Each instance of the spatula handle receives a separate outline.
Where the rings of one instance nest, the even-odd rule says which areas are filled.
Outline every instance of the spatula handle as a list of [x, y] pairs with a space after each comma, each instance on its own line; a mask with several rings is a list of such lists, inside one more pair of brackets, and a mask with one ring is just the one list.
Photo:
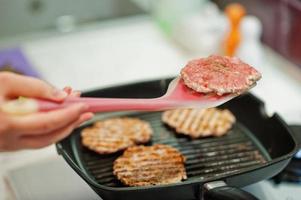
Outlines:
[[69, 97], [65, 101], [60, 103], [46, 100], [34, 99], [30, 99], [14, 100], [6, 103], [1, 106], [1, 110], [4, 112], [16, 115], [34, 113], [32, 112], [37, 112], [41, 111], [42, 112], [54, 110], [66, 107], [73, 104], [78, 103], [83, 103], [89, 105], [88, 112], [99, 112], [132, 110], [136, 110], [151, 111], [160, 110], [170, 108], [175, 103], [164, 98], [144, 99], [134, 99], [112, 98], [91, 98]]
[[40, 101], [39, 102], [39, 107], [41, 111], [46, 111], [55, 109], [67, 106], [71, 104], [78, 103], [84, 103], [88, 105], [89, 105], [89, 107], [88, 111], [93, 112], [105, 112], [110, 111], [133, 110], [143, 110], [147, 111], [164, 109], [165, 108], [169, 107], [169, 106], [171, 102], [167, 100], [162, 98], [148, 99], [134, 99], [114, 98], [70, 98], [61, 104], [58, 104], [54, 102]]

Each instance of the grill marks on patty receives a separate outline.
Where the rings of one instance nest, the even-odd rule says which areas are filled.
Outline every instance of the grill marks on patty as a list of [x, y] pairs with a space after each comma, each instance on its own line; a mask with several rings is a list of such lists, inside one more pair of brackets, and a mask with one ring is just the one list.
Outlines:
[[176, 149], [167, 145], [158, 144], [151, 146], [137, 146], [129, 147], [120, 157], [115, 160], [113, 168], [113, 172], [122, 183], [129, 186], [136, 186], [159, 185], [166, 184], [175, 183], [187, 178], [185, 169], [184, 165], [185, 159], [183, 155]]
[[145, 121], [141, 120], [137, 118], [129, 118], [125, 117], [123, 118], [113, 118], [100, 121], [96, 122], [93, 127], [89, 127], [84, 129], [81, 134], [82, 140], [82, 144], [88, 148], [100, 154], [108, 154], [117, 152], [117, 151], [125, 149], [136, 144], [140, 144], [147, 143], [151, 138], [152, 132], [153, 132], [149, 123]]
[[255, 84], [261, 78], [261, 74], [255, 69], [249, 65], [243, 62], [239, 59], [235, 57], [221, 56], [213, 55], [206, 58], [203, 58], [190, 61], [181, 71], [181, 76], [187, 86], [192, 89], [198, 92], [205, 93], [217, 93], [218, 95], [222, 95], [226, 93], [241, 93], [247, 90]]
[[223, 110], [215, 108], [203, 109], [181, 108], [165, 111], [162, 115], [162, 121], [169, 126], [175, 129], [178, 134], [182, 134], [190, 136], [192, 138], [196, 138], [212, 136], [221, 136], [226, 134], [236, 120], [234, 115], [227, 109]]

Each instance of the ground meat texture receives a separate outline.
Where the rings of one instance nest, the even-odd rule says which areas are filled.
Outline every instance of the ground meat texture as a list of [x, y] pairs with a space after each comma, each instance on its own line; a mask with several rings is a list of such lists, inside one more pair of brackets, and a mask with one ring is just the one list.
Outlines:
[[187, 86], [192, 89], [198, 92], [205, 93], [216, 93], [219, 95], [230, 93], [242, 93], [250, 88], [261, 78], [261, 74], [255, 69], [251, 66], [243, 62], [239, 58], [224, 56], [213, 55], [206, 58], [196, 59], [189, 62], [181, 71], [181, 76]]

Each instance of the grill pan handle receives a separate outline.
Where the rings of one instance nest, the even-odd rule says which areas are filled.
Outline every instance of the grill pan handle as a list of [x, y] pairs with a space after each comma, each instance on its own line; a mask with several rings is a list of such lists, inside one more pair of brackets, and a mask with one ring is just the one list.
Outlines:
[[204, 196], [203, 194], [204, 200], [260, 200], [248, 192], [247, 192], [235, 187], [233, 187], [226, 185], [224, 181], [216, 181], [214, 182], [207, 183], [203, 186], [205, 187]]

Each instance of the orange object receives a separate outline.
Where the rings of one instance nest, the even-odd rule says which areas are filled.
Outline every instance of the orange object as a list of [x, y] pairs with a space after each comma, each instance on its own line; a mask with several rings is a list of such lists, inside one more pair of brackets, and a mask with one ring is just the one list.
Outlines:
[[230, 56], [234, 56], [237, 48], [238, 48], [239, 45], [241, 40], [241, 36], [240, 32], [239, 27], [241, 20], [244, 16], [246, 12], [245, 13], [245, 9], [241, 4], [235, 3], [228, 5], [225, 10], [225, 14], [226, 14], [229, 20], [230, 29], [229, 32], [226, 37], [224, 43], [224, 51], [225, 55]]

